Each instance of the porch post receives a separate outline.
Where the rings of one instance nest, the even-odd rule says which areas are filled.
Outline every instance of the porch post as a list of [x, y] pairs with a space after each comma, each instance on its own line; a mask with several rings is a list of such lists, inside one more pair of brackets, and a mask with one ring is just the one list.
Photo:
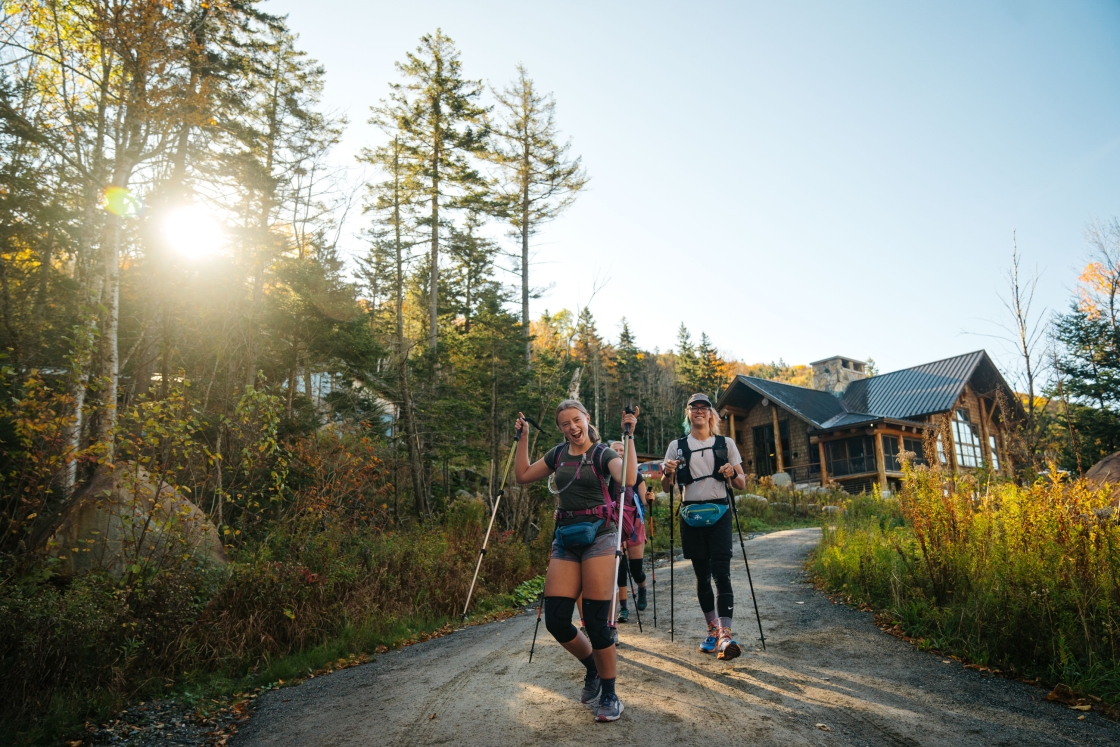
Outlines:
[[818, 444], [820, 463], [821, 486], [826, 488], [828, 480], [827, 468], [825, 456], [825, 446], [823, 441], [818, 440]]
[[886, 481], [885, 458], [882, 440], [882, 432], [876, 428], [874, 441], [875, 445], [875, 450], [876, 462], [880, 491], [885, 490], [887, 485]]
[[777, 472], [784, 472], [783, 456], [780, 432], [780, 426], [777, 409], [778, 409], [772, 400], [770, 404], [772, 411], [772, 418], [774, 431], [776, 462], [777, 460]]

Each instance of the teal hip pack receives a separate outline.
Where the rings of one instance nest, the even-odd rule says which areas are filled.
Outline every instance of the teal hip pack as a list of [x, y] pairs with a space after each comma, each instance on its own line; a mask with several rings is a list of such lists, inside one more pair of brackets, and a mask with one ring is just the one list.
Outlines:
[[581, 522], [563, 526], [557, 526], [555, 534], [556, 540], [562, 549], [581, 549], [594, 543], [599, 530], [604, 524], [604, 520], [600, 519], [592, 522]]
[[697, 503], [693, 504], [682, 504], [680, 515], [681, 519], [691, 527], [699, 528], [712, 526], [724, 516], [729, 507], [727, 503]]

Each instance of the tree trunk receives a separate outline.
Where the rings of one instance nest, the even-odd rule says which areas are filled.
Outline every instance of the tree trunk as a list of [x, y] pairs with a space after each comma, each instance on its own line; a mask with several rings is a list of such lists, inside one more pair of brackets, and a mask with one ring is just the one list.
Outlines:
[[104, 389], [101, 395], [102, 409], [99, 415], [97, 439], [102, 449], [101, 458], [111, 465], [114, 458], [114, 436], [117, 419], [117, 408], [119, 381], [119, 348], [118, 344], [119, 300], [119, 261], [121, 225], [121, 216], [113, 216], [111, 220], [111, 235], [104, 248], [104, 276], [106, 284], [102, 298], [104, 311], [101, 328], [101, 372], [105, 379]]
[[522, 287], [522, 315], [523, 331], [525, 338], [525, 359], [528, 364], [531, 360], [531, 344], [529, 299], [530, 295], [529, 280], [529, 242], [528, 207], [527, 202], [523, 206], [521, 235], [522, 241], [521, 283]]

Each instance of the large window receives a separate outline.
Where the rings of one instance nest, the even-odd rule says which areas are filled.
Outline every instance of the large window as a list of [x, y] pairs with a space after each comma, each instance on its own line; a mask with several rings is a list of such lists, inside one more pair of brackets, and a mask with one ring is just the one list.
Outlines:
[[[754, 448], [756, 474], [760, 476], [768, 476], [777, 472], [777, 460], [773, 425], [753, 427], [752, 433]], [[780, 421], [780, 435], [784, 466], [787, 470], [792, 460], [790, 445], [789, 420]]]
[[826, 468], [829, 476], [842, 476], [872, 472], [876, 472], [874, 445], [870, 437], [863, 436], [838, 440], [825, 443]]
[[881, 437], [883, 446], [885, 469], [888, 471], [901, 471], [901, 464], [898, 457], [899, 451], [899, 438], [894, 436], [889, 436], [885, 435]]
[[956, 444], [956, 453], [958, 466], [969, 468], [981, 467], [983, 461], [978, 428], [970, 422], [967, 411], [957, 408], [953, 423], [953, 433]]
[[914, 453], [913, 465], [922, 465], [927, 464], [924, 452], [924, 447], [923, 440], [918, 438], [903, 438], [903, 446], [904, 450]]

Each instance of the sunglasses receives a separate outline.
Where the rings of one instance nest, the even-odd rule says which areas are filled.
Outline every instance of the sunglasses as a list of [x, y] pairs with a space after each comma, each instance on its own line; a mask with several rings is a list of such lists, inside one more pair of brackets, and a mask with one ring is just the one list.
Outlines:
[[688, 405], [688, 408], [692, 410], [701, 411], [709, 410], [710, 406], [706, 404], [702, 403], [697, 403], [695, 404]]

